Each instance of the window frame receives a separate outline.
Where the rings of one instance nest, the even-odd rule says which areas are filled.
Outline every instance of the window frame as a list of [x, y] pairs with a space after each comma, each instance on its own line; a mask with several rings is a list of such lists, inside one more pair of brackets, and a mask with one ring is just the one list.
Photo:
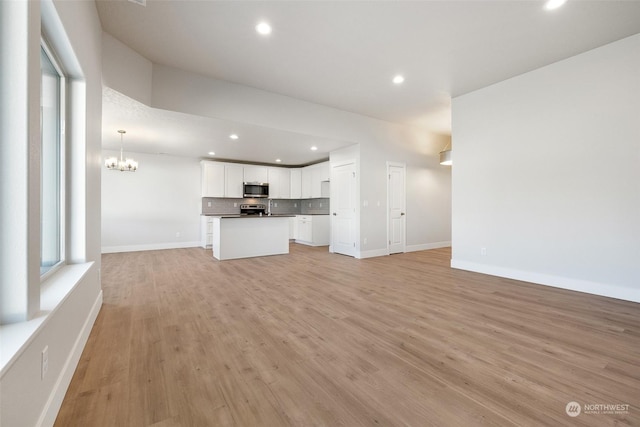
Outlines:
[[[40, 274], [40, 282], [41, 284], [58, 271], [66, 264], [66, 145], [66, 103], [67, 81], [66, 75], [62, 67], [60, 66], [61, 62], [43, 33], [41, 35], [40, 46], [58, 74], [59, 78], [58, 87], [59, 102], [58, 109], [58, 147], [59, 165], [58, 181], [59, 209], [58, 226], [60, 259], [44, 273]], [[39, 265], [42, 269], [42, 215], [43, 211], [42, 200], [42, 179], [41, 177], [40, 187], [40, 260]], [[40, 166], [39, 173], [42, 178], [43, 159], [42, 148], [43, 135], [42, 112], [41, 109], [40, 126]]]

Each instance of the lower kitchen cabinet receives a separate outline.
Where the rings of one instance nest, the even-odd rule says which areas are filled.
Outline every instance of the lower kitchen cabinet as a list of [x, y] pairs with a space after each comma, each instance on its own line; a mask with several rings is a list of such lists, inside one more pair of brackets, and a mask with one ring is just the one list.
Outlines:
[[289, 238], [290, 240], [294, 240], [298, 238], [298, 220], [297, 216], [294, 216], [289, 218]]
[[324, 246], [329, 245], [330, 230], [329, 223], [329, 215], [297, 215], [297, 234], [294, 240], [298, 243], [314, 246]]
[[207, 249], [212, 247], [213, 241], [213, 217], [209, 216], [204, 216], [204, 214], [201, 218], [201, 247]]

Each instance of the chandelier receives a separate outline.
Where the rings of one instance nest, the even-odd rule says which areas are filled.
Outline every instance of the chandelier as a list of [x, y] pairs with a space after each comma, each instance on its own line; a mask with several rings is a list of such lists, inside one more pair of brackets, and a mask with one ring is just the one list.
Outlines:
[[120, 160], [116, 157], [110, 157], [105, 160], [105, 166], [110, 170], [114, 170], [135, 172], [138, 167], [138, 162], [130, 158], [124, 159], [123, 152], [123, 135], [127, 132], [124, 130], [119, 130], [116, 132], [120, 133], [121, 139]]

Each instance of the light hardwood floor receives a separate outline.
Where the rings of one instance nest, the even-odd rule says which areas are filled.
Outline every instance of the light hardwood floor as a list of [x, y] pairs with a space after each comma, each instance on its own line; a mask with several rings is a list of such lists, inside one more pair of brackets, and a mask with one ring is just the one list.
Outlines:
[[[102, 255], [104, 303], [60, 411], [56, 426], [365, 426], [585, 425], [589, 426], [640, 425], [640, 304], [622, 301], [449, 269], [450, 249], [442, 249], [363, 260], [329, 254], [326, 249], [291, 244], [291, 255], [218, 262], [201, 248]], [[572, 419], [564, 410], [570, 400], [585, 404], [629, 404], [628, 414], [582, 414]]]

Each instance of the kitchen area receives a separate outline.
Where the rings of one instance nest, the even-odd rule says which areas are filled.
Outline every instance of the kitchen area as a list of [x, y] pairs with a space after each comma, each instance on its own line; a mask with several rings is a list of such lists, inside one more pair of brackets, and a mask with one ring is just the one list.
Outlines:
[[290, 241], [311, 246], [328, 246], [330, 239], [329, 199], [330, 191], [330, 170], [328, 161], [307, 166], [289, 168], [202, 160], [201, 165], [202, 189], [201, 233], [201, 247], [212, 250], [213, 258], [222, 260], [283, 254], [288, 254]]

